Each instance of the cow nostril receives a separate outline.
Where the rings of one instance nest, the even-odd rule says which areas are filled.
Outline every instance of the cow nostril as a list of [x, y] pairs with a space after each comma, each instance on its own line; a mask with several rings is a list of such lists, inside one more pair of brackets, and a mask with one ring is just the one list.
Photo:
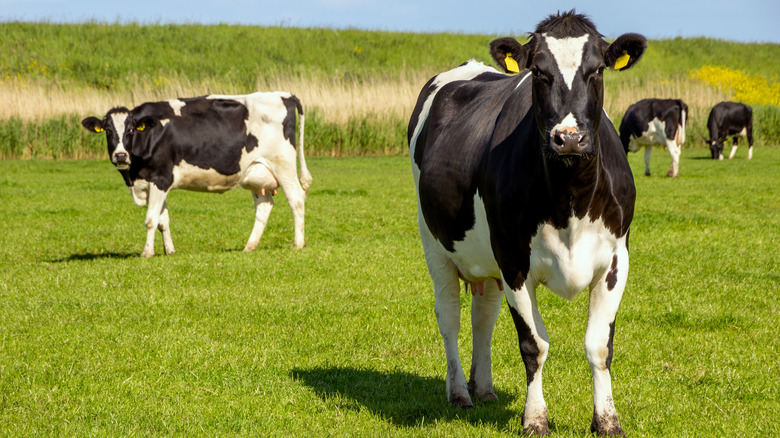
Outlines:
[[125, 161], [127, 158], [127, 154], [125, 153], [119, 153], [115, 154], [116, 161]]

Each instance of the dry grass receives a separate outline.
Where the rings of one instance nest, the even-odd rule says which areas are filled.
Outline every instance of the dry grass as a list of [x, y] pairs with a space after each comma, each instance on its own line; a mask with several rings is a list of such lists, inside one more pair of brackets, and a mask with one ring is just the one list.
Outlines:
[[[176, 78], [161, 86], [151, 87], [140, 84], [129, 91], [106, 91], [67, 86], [53, 86], [47, 83], [16, 81], [0, 81], [0, 121], [15, 117], [28, 121], [38, 121], [66, 114], [101, 115], [113, 107], [124, 106], [131, 108], [143, 102], [165, 100], [174, 97], [184, 97], [211, 94], [236, 94], [252, 92], [229, 84], [207, 83], [194, 83], [185, 78]], [[406, 117], [410, 114], [422, 85], [427, 81], [429, 75], [419, 74], [389, 79], [373, 79], [366, 81], [345, 81], [327, 78], [288, 78], [258, 79], [256, 90], [261, 91], [283, 90], [292, 92], [302, 100], [305, 110], [317, 109], [320, 116], [327, 122], [343, 123], [352, 118], [371, 114], [385, 116]]]

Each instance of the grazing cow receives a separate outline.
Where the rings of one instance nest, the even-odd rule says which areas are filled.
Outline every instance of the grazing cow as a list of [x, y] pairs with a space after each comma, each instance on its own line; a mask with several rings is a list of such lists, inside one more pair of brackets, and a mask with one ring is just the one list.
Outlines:
[[[510, 77], [474, 60], [432, 78], [422, 89], [409, 123], [408, 134], [413, 173], [418, 196], [418, 224], [428, 269], [433, 281], [436, 319], [444, 342], [447, 362], [446, 384], [447, 398], [455, 406], [472, 407], [471, 391], [479, 400], [495, 400], [491, 367], [491, 341], [503, 290], [516, 328], [527, 380], [527, 395], [523, 418], [524, 433], [549, 433], [547, 410], [542, 391], [542, 368], [548, 353], [548, 335], [537, 306], [536, 295], [540, 283], [568, 300], [589, 286], [590, 302], [584, 349], [592, 371], [594, 408], [591, 429], [602, 434], [623, 435], [612, 398], [610, 370], [616, 313], [626, 284], [628, 272], [628, 233], [634, 210], [635, 188], [631, 170], [617, 133], [603, 110], [603, 71], [608, 66], [622, 71], [632, 66], [644, 52], [647, 40], [639, 34], [624, 34], [611, 43], [605, 41], [588, 18], [573, 11], [552, 15], [540, 23], [525, 46], [510, 37], [491, 41], [491, 55], [506, 72], [524, 70]], [[473, 345], [470, 379], [468, 385], [459, 360], [458, 337], [460, 326], [459, 278], [471, 286]]]
[[[294, 248], [304, 247], [304, 204], [306, 193], [312, 181], [303, 153], [304, 119], [302, 106], [298, 98], [284, 91], [234, 96], [212, 96], [145, 103], [131, 110], [116, 108], [109, 111], [103, 121], [93, 116], [81, 121], [86, 130], [97, 133], [105, 131], [110, 159], [122, 175], [137, 205], [148, 205], [146, 217], [147, 238], [142, 257], [153, 257], [155, 229], [161, 230], [165, 254], [173, 254], [174, 248], [170, 233], [166, 197], [171, 190], [176, 189], [221, 193], [239, 186], [252, 191], [255, 207], [255, 224], [244, 251], [252, 251], [257, 247], [273, 206], [273, 195], [280, 186], [284, 192], [294, 215]], [[297, 175], [295, 143], [296, 111], [300, 116], [298, 155], [301, 168], [300, 184]]]
[[650, 176], [650, 157], [653, 145], [657, 144], [668, 149], [672, 160], [667, 176], [672, 177], [679, 177], [679, 160], [682, 146], [685, 140], [685, 130], [688, 107], [681, 99], [645, 99], [632, 104], [626, 111], [620, 125], [620, 138], [626, 152], [636, 152], [644, 145], [645, 176]]
[[742, 103], [724, 101], [715, 105], [710, 112], [707, 124], [710, 138], [707, 141], [711, 150], [712, 158], [723, 160], [723, 155], [724, 143], [729, 136], [733, 137], [733, 145], [728, 159], [733, 159], [737, 150], [738, 146], [739, 137], [747, 137], [749, 145], [747, 159], [752, 159], [753, 138], [752, 131], [753, 127], [752, 108]]

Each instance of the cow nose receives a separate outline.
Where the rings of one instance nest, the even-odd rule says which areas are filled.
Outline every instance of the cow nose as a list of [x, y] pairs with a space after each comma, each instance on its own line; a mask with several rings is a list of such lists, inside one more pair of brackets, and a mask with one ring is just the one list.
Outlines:
[[117, 163], [123, 163], [127, 161], [127, 153], [121, 152], [115, 154], [115, 159]]
[[563, 129], [561, 130], [556, 130], [553, 134], [553, 141], [556, 151], [560, 154], [581, 154], [589, 147], [589, 138], [588, 133], [574, 129]]

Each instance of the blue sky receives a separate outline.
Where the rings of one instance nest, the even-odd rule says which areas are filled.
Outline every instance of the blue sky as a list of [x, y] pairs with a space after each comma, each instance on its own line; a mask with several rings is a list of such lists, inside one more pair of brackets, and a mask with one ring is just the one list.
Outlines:
[[494, 35], [523, 34], [532, 30], [539, 21], [552, 12], [574, 8], [591, 16], [601, 33], [611, 39], [625, 32], [639, 32], [652, 39], [700, 36], [743, 42], [780, 42], [780, 0], [651, 0], [640, 2], [625, 0], [590, 0], [570, 1], [548, 0], [475, 0], [284, 0], [270, 1], [230, 0], [215, 1], [203, 0], [166, 0], [94, 1], [64, 0], [0, 0], [0, 21], [39, 21], [76, 23], [93, 20], [112, 23], [138, 22], [142, 24], [163, 23], [217, 23], [263, 25], [282, 25], [290, 27], [325, 27], [418, 32], [455, 32]]

